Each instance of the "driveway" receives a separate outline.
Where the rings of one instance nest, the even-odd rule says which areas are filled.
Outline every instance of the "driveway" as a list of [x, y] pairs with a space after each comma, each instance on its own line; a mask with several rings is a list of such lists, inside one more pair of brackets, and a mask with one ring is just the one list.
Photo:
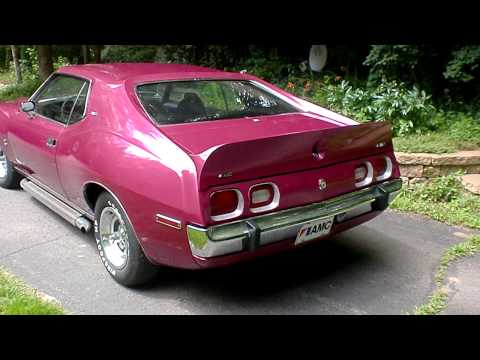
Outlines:
[[0, 265], [38, 289], [58, 299], [68, 311], [77, 314], [405, 314], [426, 301], [434, 288], [434, 274], [441, 254], [447, 247], [465, 240], [453, 234], [463, 230], [420, 217], [388, 211], [370, 222], [342, 234], [294, 251], [226, 268], [197, 271], [165, 269], [150, 286], [135, 290], [128, 289], [116, 284], [105, 271], [97, 255], [92, 234], [83, 234], [24, 192], [0, 190]]

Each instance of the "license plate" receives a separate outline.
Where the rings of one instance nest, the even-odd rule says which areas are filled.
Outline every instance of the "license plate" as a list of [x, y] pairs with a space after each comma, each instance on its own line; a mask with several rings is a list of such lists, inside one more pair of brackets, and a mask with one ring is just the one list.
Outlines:
[[331, 218], [326, 218], [308, 223], [302, 226], [298, 233], [295, 241], [295, 245], [315, 239], [329, 234], [333, 225], [333, 217], [329, 217]]

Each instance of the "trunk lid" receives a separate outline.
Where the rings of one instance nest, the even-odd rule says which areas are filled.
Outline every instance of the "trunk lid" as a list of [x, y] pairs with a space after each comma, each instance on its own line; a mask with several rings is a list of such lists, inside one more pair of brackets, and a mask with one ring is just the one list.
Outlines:
[[349, 125], [313, 114], [305, 113], [296, 113], [252, 118], [221, 120], [192, 124], [171, 125], [162, 127], [161, 131], [186, 151], [195, 162], [200, 190], [204, 190], [212, 186], [253, 179], [322, 167], [339, 162], [346, 161], [392, 150], [390, 124], [380, 122], [354, 125]]

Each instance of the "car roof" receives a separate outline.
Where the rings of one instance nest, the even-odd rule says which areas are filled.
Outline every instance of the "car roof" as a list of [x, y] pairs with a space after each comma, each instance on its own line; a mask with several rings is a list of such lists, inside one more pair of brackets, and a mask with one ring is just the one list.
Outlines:
[[107, 82], [119, 82], [127, 80], [133, 81], [138, 80], [152, 79], [159, 80], [166, 80], [188, 78], [208, 78], [212, 77], [217, 78], [224, 76], [228, 78], [234, 77], [239, 79], [246, 78], [243, 74], [227, 72], [215, 69], [199, 66], [185, 64], [165, 63], [109, 63], [107, 64], [95, 64], [73, 65], [61, 67], [57, 72], [86, 77], [91, 79], [95, 79]]

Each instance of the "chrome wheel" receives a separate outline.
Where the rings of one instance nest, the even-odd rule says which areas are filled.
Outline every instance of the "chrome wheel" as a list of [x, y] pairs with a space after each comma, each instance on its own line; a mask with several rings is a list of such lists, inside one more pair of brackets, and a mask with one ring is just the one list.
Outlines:
[[7, 176], [7, 161], [5, 153], [4, 154], [3, 150], [0, 150], [0, 178], [3, 178]]
[[99, 231], [101, 243], [103, 249], [104, 255], [112, 265], [119, 269], [123, 268], [126, 264], [128, 256], [128, 233], [124, 222], [118, 210], [112, 207], [105, 207], [100, 216], [99, 227]]

